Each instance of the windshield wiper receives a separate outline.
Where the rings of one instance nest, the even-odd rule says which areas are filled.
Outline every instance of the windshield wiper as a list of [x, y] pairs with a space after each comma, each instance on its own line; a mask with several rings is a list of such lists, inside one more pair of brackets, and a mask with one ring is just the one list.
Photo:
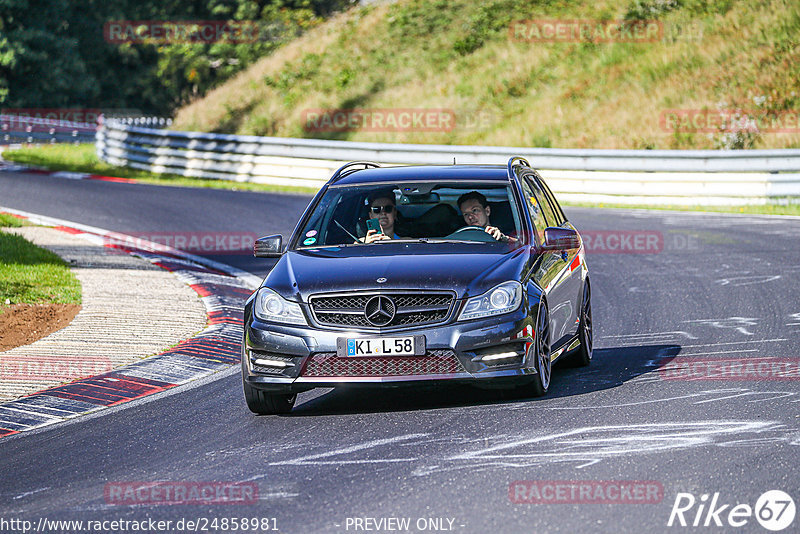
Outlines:
[[477, 244], [486, 242], [471, 240], [445, 239], [443, 238], [411, 238], [409, 239], [404, 239], [401, 241], [408, 241], [426, 243], [473, 243]]

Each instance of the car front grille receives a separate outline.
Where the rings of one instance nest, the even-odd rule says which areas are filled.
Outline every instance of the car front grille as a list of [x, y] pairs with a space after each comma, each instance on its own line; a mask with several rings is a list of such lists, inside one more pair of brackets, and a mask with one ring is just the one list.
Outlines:
[[312, 355], [308, 360], [301, 374], [304, 377], [376, 377], [399, 376], [434, 375], [454, 374], [466, 372], [464, 368], [452, 350], [444, 349], [434, 349], [428, 351], [425, 356], [355, 357], [340, 358], [334, 353], [320, 353]]
[[374, 297], [380, 295], [390, 299], [394, 307], [394, 316], [388, 324], [383, 325], [379, 328], [391, 328], [434, 324], [442, 322], [448, 318], [455, 296], [449, 292], [372, 292], [374, 293], [335, 295], [322, 295], [312, 296], [309, 300], [312, 313], [316, 322], [322, 326], [328, 326], [350, 328], [377, 329], [378, 325], [371, 323], [364, 312], [368, 302]]

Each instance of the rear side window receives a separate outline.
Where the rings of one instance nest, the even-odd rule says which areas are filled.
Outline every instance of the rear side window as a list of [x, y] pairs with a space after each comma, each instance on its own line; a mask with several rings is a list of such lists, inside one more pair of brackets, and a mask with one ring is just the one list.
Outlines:
[[526, 202], [528, 206], [532, 222], [535, 230], [536, 238], [536, 242], [539, 244], [543, 243], [544, 237], [544, 231], [548, 226], [546, 219], [534, 190], [527, 179], [523, 179], [521, 183]]
[[532, 175], [524, 175], [524, 181], [532, 192], [541, 208], [545, 218], [547, 226], [559, 226], [558, 220], [553, 210], [544, 193]]
[[548, 200], [551, 205], [553, 213], [556, 218], [558, 227], [559, 226], [563, 225], [567, 220], [566, 216], [549, 188], [545, 182], [541, 178], [538, 182], [540, 183], [545, 194]]

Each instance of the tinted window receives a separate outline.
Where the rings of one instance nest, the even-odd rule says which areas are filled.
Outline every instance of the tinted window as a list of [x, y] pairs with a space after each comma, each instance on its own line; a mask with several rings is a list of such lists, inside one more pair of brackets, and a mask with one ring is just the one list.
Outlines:
[[541, 207], [545, 218], [547, 226], [558, 226], [557, 220], [558, 220], [553, 211], [552, 207], [549, 203], [544, 193], [535, 180], [532, 175], [525, 175], [524, 180], [533, 192], [533, 194]]
[[538, 180], [541, 185], [552, 208], [553, 213], [556, 217], [558, 227], [568, 220], [567, 219], [562, 210], [551, 191], [547, 185], [543, 180]]
[[534, 189], [527, 179], [523, 179], [521, 182], [525, 200], [528, 205], [531, 217], [535, 230], [537, 243], [543, 243], [544, 237], [544, 231], [548, 225], [541, 208]]

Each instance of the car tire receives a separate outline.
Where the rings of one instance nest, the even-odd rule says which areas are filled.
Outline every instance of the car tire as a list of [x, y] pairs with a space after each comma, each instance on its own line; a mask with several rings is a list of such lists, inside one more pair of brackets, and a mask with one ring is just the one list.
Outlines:
[[552, 367], [550, 345], [550, 327], [549, 316], [546, 304], [543, 302], [540, 307], [540, 311], [537, 320], [537, 325], [533, 342], [528, 349], [528, 361], [535, 361], [536, 369], [536, 373], [532, 381], [527, 385], [526, 389], [528, 394], [535, 397], [539, 397], [546, 394], [550, 386], [552, 371]]
[[256, 389], [248, 384], [246, 380], [247, 375], [244, 348], [244, 341], [242, 347], [242, 379], [244, 395], [247, 406], [250, 411], [259, 415], [273, 415], [290, 413], [296, 401], [296, 394], [280, 394], [270, 393]]
[[583, 289], [583, 298], [581, 304], [580, 319], [578, 331], [580, 345], [572, 358], [572, 363], [578, 366], [586, 366], [590, 365], [593, 355], [593, 329], [591, 307], [591, 293], [590, 286], [587, 279]]

